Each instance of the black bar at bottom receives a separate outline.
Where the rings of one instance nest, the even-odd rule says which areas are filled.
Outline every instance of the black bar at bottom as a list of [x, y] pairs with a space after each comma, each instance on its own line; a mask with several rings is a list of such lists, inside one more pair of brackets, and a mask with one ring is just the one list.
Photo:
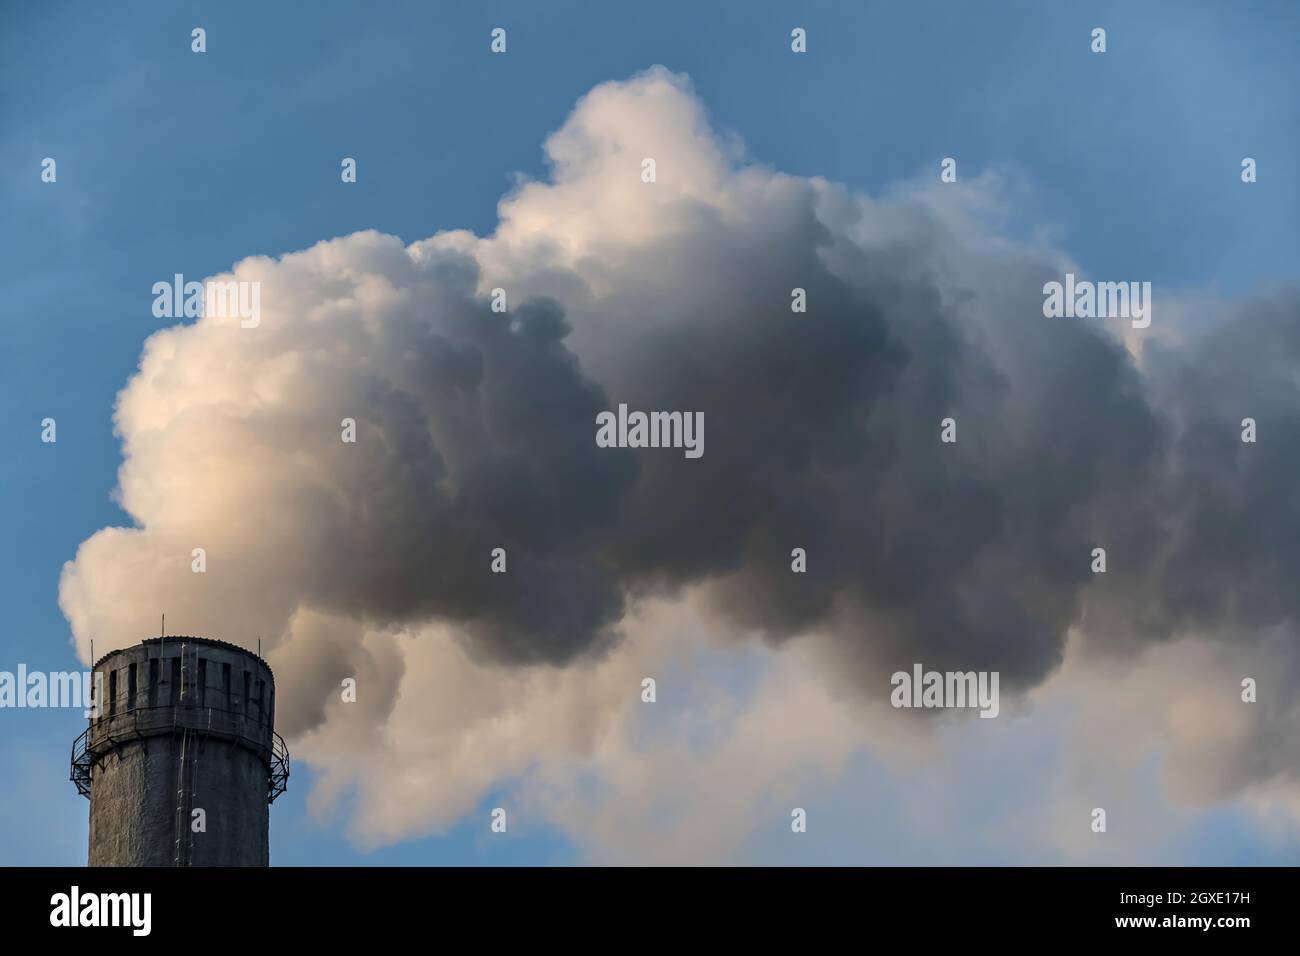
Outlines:
[[407, 939], [426, 948], [520, 941], [538, 947], [578, 945], [694, 944], [703, 940], [814, 943], [839, 939], [884, 941], [897, 932], [927, 944], [948, 939], [976, 944], [1097, 936], [1187, 940], [1194, 935], [1226, 944], [1258, 931], [1284, 932], [1294, 925], [1295, 870], [1287, 868], [1085, 868], [585, 869], [318, 868], [131, 870], [51, 868], [0, 869], [0, 917], [9, 939], [48, 934], [82, 943], [99, 940], [230, 943], [292, 946]]

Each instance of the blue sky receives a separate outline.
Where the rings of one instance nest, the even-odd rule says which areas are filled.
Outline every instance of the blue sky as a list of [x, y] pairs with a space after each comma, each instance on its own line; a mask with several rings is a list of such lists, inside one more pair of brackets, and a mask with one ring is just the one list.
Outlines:
[[[250, 254], [276, 255], [369, 227], [412, 241], [452, 227], [488, 233], [515, 173], [544, 176], [541, 143], [590, 87], [660, 64], [689, 75], [716, 125], [739, 134], [756, 160], [793, 175], [822, 176], [873, 193], [957, 157], [964, 177], [1004, 165], [1021, 181], [1024, 221], [1060, 226], [1059, 242], [1089, 272], [1227, 294], [1296, 273], [1300, 63], [1295, 54], [1300, 8], [1290, 3], [596, 3], [544, 3], [343, 3], [7, 4], [0, 13], [0, 264], [7, 296], [0, 382], [7, 439], [0, 450], [0, 596], [7, 611], [0, 669], [73, 670], [77, 665], [56, 597], [60, 568], [95, 529], [129, 520], [110, 499], [121, 454], [110, 424], [114, 397], [135, 369], [144, 339], [157, 328], [148, 289], [161, 276], [211, 276]], [[73, 711], [5, 713], [0, 743], [0, 863], [76, 865], [84, 861], [87, 805], [67, 780], [67, 750], [83, 723]], [[272, 814], [272, 857], [277, 864], [570, 862], [575, 852], [559, 834], [537, 833], [487, 845], [478, 825], [364, 854], [306, 814], [305, 768]], [[1225, 862], [1269, 860], [1265, 845], [1229, 821], [1195, 837]], [[361, 173], [354, 189], [339, 186], [338, 157], [356, 156]], [[509, 54], [490, 56], [487, 35], [497, 25], [509, 30]], [[1245, 189], [1237, 176], [1244, 155], [1259, 161], [1259, 183]], [[1087, 34], [1096, 25], [1108, 29], [1108, 53], [1090, 54]], [[809, 55], [789, 55], [789, 30], [808, 29]], [[59, 443], [39, 443], [39, 422], [57, 418]], [[57, 158], [58, 184], [40, 183], [40, 161]], [[189, 52], [192, 27], [207, 29], [207, 54]], [[153, 635], [156, 621], [141, 621], [141, 637]]]

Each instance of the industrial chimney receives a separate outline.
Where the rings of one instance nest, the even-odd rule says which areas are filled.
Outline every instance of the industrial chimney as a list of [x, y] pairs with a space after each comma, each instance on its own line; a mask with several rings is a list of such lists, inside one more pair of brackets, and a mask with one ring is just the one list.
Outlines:
[[90, 799], [89, 866], [266, 866], [269, 862], [269, 804], [286, 789], [290, 759], [282, 739], [274, 730], [274, 680], [269, 666], [258, 656], [232, 644], [206, 638], [166, 636], [107, 654], [94, 664], [96, 707], [88, 728], [73, 745], [71, 776], [79, 791]]

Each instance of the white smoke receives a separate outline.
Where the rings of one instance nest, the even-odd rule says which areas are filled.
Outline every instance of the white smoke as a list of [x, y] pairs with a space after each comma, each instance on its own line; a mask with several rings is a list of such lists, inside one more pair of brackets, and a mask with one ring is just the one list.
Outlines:
[[[1023, 692], [1059, 668], [1089, 581], [1060, 549], [1130, 517], [1118, 502], [1150, 465], [1136, 450], [1108, 472], [1089, 465], [1110, 440], [1134, 449], [1158, 429], [1122, 347], [1090, 328], [1042, 325], [1040, 276], [1073, 267], [1061, 254], [1001, 238], [983, 224], [997, 210], [998, 178], [992, 174], [943, 191], [913, 186], [885, 201], [747, 164], [738, 146], [715, 133], [684, 78], [657, 69], [592, 91], [546, 145], [554, 173], [503, 198], [493, 236], [448, 231], [409, 245], [379, 232], [361, 232], [276, 259], [246, 258], [226, 277], [261, 283], [261, 323], [252, 330], [217, 315], [153, 334], [115, 412], [123, 447], [119, 499], [136, 526], [98, 531], [65, 567], [59, 596], [82, 656], [138, 643], [165, 609], [171, 630], [264, 647], [277, 676], [278, 726], [321, 775], [313, 803], [324, 818], [351, 805], [350, 833], [365, 846], [443, 830], [475, 810], [486, 793], [510, 787], [522, 813], [561, 828], [596, 858], [708, 861], [737, 853], [757, 830], [787, 823], [789, 807], [830, 785], [865, 750], [903, 775], [944, 756], [940, 742], [880, 704], [894, 662], [989, 663]], [[700, 408], [709, 416], [710, 452], [699, 462], [639, 459], [594, 447], [594, 413], [629, 399], [635, 407]], [[1188, 754], [1189, 740], [1205, 732], [1176, 687], [1162, 689], [1163, 723], [1153, 745], [1173, 747], [1172, 785], [1207, 801], [1232, 800], [1261, 774], [1229, 758], [1252, 747], [1238, 713], [1217, 725], [1215, 750], [1239, 778]], [[934, 441], [940, 416], [966, 399], [962, 459], [943, 458]], [[1109, 421], [1082, 415], [1057, 442], [1062, 406], [1087, 393], [1093, 376]], [[1260, 785], [1295, 807], [1295, 754], [1268, 763]], [[811, 545], [807, 587], [787, 572], [791, 543]], [[789, 290], [809, 286], [811, 314], [791, 314]], [[659, 679], [660, 702], [641, 703], [641, 679]], [[508, 574], [489, 573], [493, 547], [508, 550]], [[1050, 813], [1042, 844], [1068, 846]], [[1272, 729], [1289, 721], [1285, 707], [1260, 708]], [[496, 288], [509, 294], [509, 314], [489, 308]], [[356, 420], [357, 444], [340, 441], [343, 419]], [[342, 702], [340, 683], [356, 678], [357, 703]], [[645, 157], [656, 159], [657, 182], [640, 181]], [[193, 549], [205, 549], [206, 573], [191, 571]], [[788, 322], [806, 329], [792, 345]]]

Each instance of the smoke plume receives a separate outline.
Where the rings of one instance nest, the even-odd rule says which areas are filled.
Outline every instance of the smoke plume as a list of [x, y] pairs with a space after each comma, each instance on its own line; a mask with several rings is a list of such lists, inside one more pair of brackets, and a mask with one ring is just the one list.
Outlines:
[[[358, 785], [373, 799], [359, 831], [374, 842], [449, 824], [500, 779], [598, 753], [631, 705], [646, 667], [752, 639], [777, 648], [807, 636], [829, 692], [875, 706], [895, 669], [998, 670], [1004, 692], [1029, 692], [1059, 668], [1072, 630], [1104, 657], [1137, 658], [1156, 646], [1192, 637], [1229, 650], [1267, 648], [1276, 667], [1259, 734], [1241, 744], [1241, 779], [1297, 779], [1296, 749], [1277, 746], [1295, 719], [1300, 563], [1300, 292], [1287, 287], [1223, 306], [1207, 331], [1163, 330], [1159, 288], [1150, 333], [1136, 347], [1108, 320], [1044, 318], [1042, 285], [1078, 268], [1058, 251], [1004, 235], [988, 224], [1004, 190], [995, 172], [953, 186], [906, 184], [882, 199], [757, 166], [713, 130], [684, 78], [660, 69], [592, 90], [545, 145], [552, 173], [505, 196], [494, 235], [447, 232], [413, 243], [362, 231], [275, 259], [245, 258], [224, 278], [260, 282], [261, 324], [209, 316], [153, 334], [115, 409], [123, 450], [118, 495], [135, 526], [96, 532], [65, 567], [60, 598], [84, 658], [92, 635], [100, 652], [140, 641], [165, 608], [171, 630], [264, 646], [277, 674], [280, 728], [325, 768], [321, 799]], [[634, 409], [703, 412], [708, 443], [699, 460], [671, 450], [597, 448], [595, 415], [623, 403]], [[366, 753], [378, 753], [385, 790], [364, 784]], [[358, 703], [338, 702], [342, 678], [358, 678]], [[1258, 443], [1240, 441], [1244, 417], [1258, 422]], [[806, 550], [807, 573], [791, 573], [793, 548]], [[1107, 573], [1093, 574], [1091, 551], [1106, 549]], [[491, 571], [494, 548], [506, 550], [508, 572]], [[193, 548], [205, 549], [207, 572], [191, 571]], [[356, 443], [340, 440], [343, 419], [356, 421]], [[641, 181], [642, 159], [655, 159], [656, 182]], [[940, 441], [943, 419], [954, 419], [957, 441]], [[805, 293], [807, 312], [792, 312], [793, 289]], [[507, 312], [493, 311], [493, 289], [504, 290]]]

